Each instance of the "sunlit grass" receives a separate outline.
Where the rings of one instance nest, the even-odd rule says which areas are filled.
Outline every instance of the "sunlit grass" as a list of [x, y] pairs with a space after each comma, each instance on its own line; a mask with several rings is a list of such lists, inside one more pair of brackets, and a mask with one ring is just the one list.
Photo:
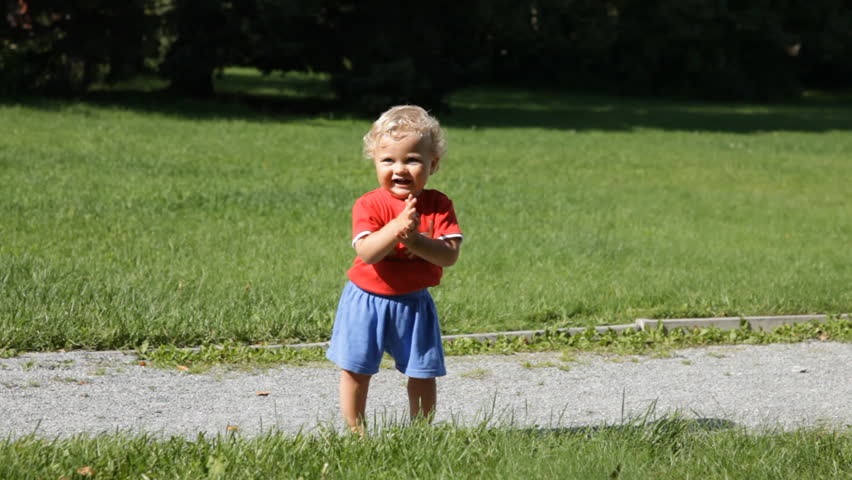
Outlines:
[[476, 427], [388, 425], [363, 440], [331, 430], [293, 436], [273, 432], [249, 439], [237, 433], [212, 437], [201, 435], [193, 439], [122, 434], [46, 439], [31, 436], [0, 443], [0, 477], [7, 479], [42, 478], [252, 478], [578, 478], [641, 478], [846, 479], [852, 471], [852, 438], [848, 432], [817, 430], [751, 432], [719, 422], [701, 422], [673, 416], [655, 420], [639, 419], [623, 426], [571, 429], [517, 429], [508, 425], [496, 428], [484, 424]]
[[[631, 322], [635, 318], [845, 312], [852, 306], [852, 249], [845, 248], [852, 233], [852, 202], [848, 202], [852, 166], [852, 108], [840, 104], [726, 105], [574, 96], [548, 92], [476, 89], [453, 96], [451, 111], [439, 115], [449, 134], [449, 152], [430, 184], [453, 198], [466, 238], [459, 263], [446, 271], [442, 286], [433, 289], [446, 333]], [[360, 157], [360, 140], [371, 120], [345, 114], [287, 115], [234, 103], [135, 99], [131, 102], [20, 99], [0, 105], [0, 348], [30, 349], [135, 347], [141, 344], [280, 343], [328, 339], [337, 299], [353, 254], [348, 244], [351, 205], [359, 195], [376, 187], [371, 165]]]

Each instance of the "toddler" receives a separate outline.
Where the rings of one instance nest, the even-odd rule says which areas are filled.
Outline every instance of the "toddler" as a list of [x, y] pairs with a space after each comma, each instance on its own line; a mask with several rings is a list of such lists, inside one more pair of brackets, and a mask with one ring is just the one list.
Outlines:
[[384, 352], [389, 353], [395, 361], [396, 369], [408, 377], [407, 386], [411, 417], [431, 419], [436, 400], [436, 377], [446, 375], [439, 323], [434, 302], [427, 288], [439, 284], [444, 267], [452, 266], [457, 260], [463, 237], [450, 199], [439, 191], [425, 189], [429, 176], [436, 172], [445, 151], [444, 135], [437, 120], [418, 106], [396, 106], [383, 113], [364, 137], [364, 154], [374, 162], [379, 187], [356, 200], [352, 213], [352, 242], [356, 255], [339, 303], [327, 357], [342, 369], [339, 390], [341, 411], [351, 431], [362, 433], [370, 377], [377, 372]]

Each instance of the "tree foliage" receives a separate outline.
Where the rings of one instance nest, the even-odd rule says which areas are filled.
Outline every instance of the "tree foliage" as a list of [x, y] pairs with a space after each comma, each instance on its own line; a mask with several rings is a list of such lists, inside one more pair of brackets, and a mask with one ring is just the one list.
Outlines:
[[142, 69], [145, 58], [157, 58], [159, 43], [157, 6], [155, 0], [125, 0], [121, 2], [106, 0], [65, 1], [60, 0], [6, 0], [5, 21], [0, 21], [0, 71], [0, 91], [43, 91], [64, 93], [82, 91], [94, 81], [102, 79], [113, 80], [132, 74]]
[[450, 0], [436, 0], [428, 3], [408, 4], [387, 0], [369, 0], [361, 2], [329, 2], [323, 16], [324, 38], [336, 39], [331, 44], [325, 43], [322, 47], [336, 53], [337, 61], [328, 65], [333, 75], [333, 85], [341, 99], [375, 112], [397, 103], [415, 103], [430, 107], [438, 107], [447, 93], [477, 76], [482, 66], [481, 51], [482, 29], [478, 22], [478, 2], [457, 2]]
[[[714, 0], [613, 0], [606, 2], [591, 0], [542, 0], [525, 4], [525, 11], [516, 13], [497, 33], [492, 65], [494, 74], [502, 78], [608, 90], [617, 93], [756, 100], [768, 100], [796, 96], [803, 82], [816, 80], [812, 74], [819, 68], [836, 73], [835, 85], [852, 85], [849, 65], [852, 58], [852, 2], [846, 0], [782, 1], [760, 0], [749, 2]], [[824, 72], [815, 76], [824, 79]]]
[[227, 65], [253, 66], [265, 72], [310, 69], [329, 73], [340, 101], [373, 111], [404, 102], [439, 107], [449, 92], [472, 82], [543, 84], [620, 93], [759, 100], [795, 97], [804, 84], [838, 88], [852, 85], [852, 0], [529, 0], [516, 3], [508, 0], [436, 0], [427, 3], [405, 4], [388, 0], [131, 0], [0, 0], [5, 2], [5, 18], [0, 23], [0, 89], [7, 91], [82, 91], [94, 80], [114, 80], [137, 72], [147, 65], [168, 79], [175, 93], [203, 96], [213, 94], [212, 75]]

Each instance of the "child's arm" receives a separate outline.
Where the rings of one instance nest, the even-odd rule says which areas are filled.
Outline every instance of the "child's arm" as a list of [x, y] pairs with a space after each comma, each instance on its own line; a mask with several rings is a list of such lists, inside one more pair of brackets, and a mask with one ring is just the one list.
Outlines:
[[[410, 253], [439, 266], [444, 267], [448, 267], [454, 265], [458, 259], [461, 242], [461, 238], [439, 239], [435, 239], [422, 234], [410, 233], [400, 240], [406, 246]], [[430, 233], [433, 227], [430, 224]]]
[[376, 232], [370, 234], [358, 240], [355, 244], [356, 254], [367, 264], [373, 264], [379, 262], [392, 252], [396, 245], [412, 232], [416, 232], [419, 225], [419, 216], [416, 211], [416, 198], [410, 195], [405, 201], [405, 207], [399, 215]]

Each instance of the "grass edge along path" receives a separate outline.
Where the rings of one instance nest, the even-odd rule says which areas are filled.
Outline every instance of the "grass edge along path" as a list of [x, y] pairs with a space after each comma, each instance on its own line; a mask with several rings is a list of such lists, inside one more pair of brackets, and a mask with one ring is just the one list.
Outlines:
[[51, 478], [417, 478], [727, 478], [771, 479], [780, 478], [847, 478], [852, 470], [852, 433], [813, 427], [790, 431], [776, 430], [752, 431], [728, 425], [711, 425], [672, 414], [656, 419], [647, 415], [619, 425], [582, 428], [515, 428], [511, 425], [462, 427], [456, 425], [390, 424], [373, 431], [364, 440], [332, 428], [293, 435], [272, 431], [256, 437], [244, 437], [237, 432], [210, 436], [200, 434], [193, 439], [122, 433], [47, 439], [31, 436], [0, 441], [0, 477], [10, 479]]
[[[785, 324], [772, 330], [753, 329], [744, 318], [738, 328], [726, 330], [712, 325], [704, 327], [666, 329], [662, 320], [656, 327], [639, 330], [631, 328], [620, 330], [589, 327], [580, 331], [570, 330], [544, 330], [532, 335], [498, 335], [492, 339], [483, 341], [472, 337], [457, 338], [444, 342], [445, 354], [452, 355], [508, 354], [523, 352], [557, 351], [602, 353], [628, 355], [644, 355], [667, 356], [674, 349], [718, 345], [755, 345], [775, 343], [792, 343], [810, 340], [852, 342], [852, 320], [847, 316], [827, 316], [824, 321], [811, 321]], [[134, 352], [141, 360], [163, 368], [185, 367], [196, 373], [215, 365], [243, 365], [255, 367], [271, 367], [281, 363], [302, 364], [325, 360], [325, 350], [320, 346], [301, 348], [274, 348], [233, 344], [225, 344], [183, 349], [172, 346], [162, 346], [152, 349], [143, 344]]]

